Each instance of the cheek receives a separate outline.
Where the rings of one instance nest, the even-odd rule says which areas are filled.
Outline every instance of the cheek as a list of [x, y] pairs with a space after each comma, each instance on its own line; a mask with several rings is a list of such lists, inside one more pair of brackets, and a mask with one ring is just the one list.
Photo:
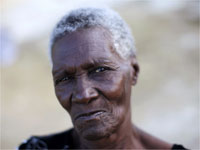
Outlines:
[[126, 84], [125, 79], [125, 77], [121, 73], [120, 75], [119, 73], [114, 75], [110, 78], [100, 82], [97, 84], [98, 86], [99, 91], [110, 101], [112, 101], [120, 103], [124, 100], [125, 96], [125, 85], [126, 87], [125, 82]]
[[121, 73], [123, 74], [120, 74], [113, 76], [113, 78], [105, 82], [102, 82], [101, 90], [103, 95], [104, 95], [109, 102], [108, 103], [110, 107], [111, 112], [113, 116], [113, 117], [117, 124], [122, 123], [123, 121], [126, 117], [130, 109], [130, 102], [131, 88], [131, 84], [129, 81], [129, 76], [126, 76], [128, 75]]
[[61, 86], [59, 87], [55, 87], [55, 90], [56, 96], [63, 108], [65, 108], [69, 113], [70, 109], [70, 103], [71, 93], [70, 89], [65, 88], [67, 87]]

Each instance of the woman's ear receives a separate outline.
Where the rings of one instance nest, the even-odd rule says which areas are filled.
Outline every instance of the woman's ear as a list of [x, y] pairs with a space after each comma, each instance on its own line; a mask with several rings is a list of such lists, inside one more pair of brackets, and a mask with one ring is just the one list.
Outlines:
[[132, 69], [130, 70], [132, 70], [131, 74], [132, 74], [131, 78], [132, 82], [132, 85], [136, 85], [138, 77], [138, 76], [140, 69], [136, 59], [136, 56], [135, 56], [131, 58], [131, 65]]

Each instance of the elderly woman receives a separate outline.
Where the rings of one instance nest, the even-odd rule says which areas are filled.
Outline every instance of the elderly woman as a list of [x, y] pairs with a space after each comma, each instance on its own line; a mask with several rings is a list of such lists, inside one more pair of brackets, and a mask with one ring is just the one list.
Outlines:
[[131, 87], [136, 85], [139, 71], [139, 67], [136, 60], [135, 47], [131, 33], [127, 25], [116, 12], [108, 9], [92, 8], [83, 8], [72, 11], [61, 19], [58, 23], [53, 32], [51, 42], [51, 49], [52, 69], [55, 91], [57, 98], [62, 106], [69, 114], [73, 123], [74, 128], [60, 133], [43, 136], [33, 136], [24, 143], [20, 145], [19, 149], [107, 149], [185, 149], [180, 145], [170, 144], [159, 139], [143, 131], [134, 125], [131, 121], [131, 106], [130, 108]]

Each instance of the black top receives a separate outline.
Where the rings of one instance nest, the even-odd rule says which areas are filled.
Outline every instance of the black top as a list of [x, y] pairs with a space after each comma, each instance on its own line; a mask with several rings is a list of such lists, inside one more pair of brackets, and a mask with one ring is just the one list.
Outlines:
[[174, 144], [172, 148], [172, 150], [183, 150], [181, 149], [189, 150], [185, 148], [181, 145]]
[[[69, 149], [75, 149], [75, 145], [72, 138], [71, 139], [73, 132], [74, 129], [72, 129], [59, 133], [53, 134], [45, 136], [33, 136], [28, 139], [28, 140], [21, 144], [18, 148], [19, 150], [26, 149], [24, 150], [33, 149], [47, 150], [50, 149], [60, 149], [64, 150]], [[172, 150], [188, 150], [185, 148], [181, 145], [174, 144], [172, 148]]]

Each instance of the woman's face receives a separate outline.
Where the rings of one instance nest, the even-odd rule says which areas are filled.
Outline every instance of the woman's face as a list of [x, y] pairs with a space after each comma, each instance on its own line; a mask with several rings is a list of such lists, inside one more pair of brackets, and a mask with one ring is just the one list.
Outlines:
[[71, 117], [75, 129], [80, 136], [89, 140], [96, 140], [110, 135], [115, 132], [125, 119], [130, 110], [130, 98], [133, 73], [134, 70], [129, 60], [122, 59], [113, 49], [113, 44], [111, 40], [110, 33], [104, 29], [95, 27], [93, 28], [82, 29], [65, 36], [57, 41], [54, 45], [52, 52], [53, 70], [52, 70], [56, 95], [61, 105], [67, 110]]

